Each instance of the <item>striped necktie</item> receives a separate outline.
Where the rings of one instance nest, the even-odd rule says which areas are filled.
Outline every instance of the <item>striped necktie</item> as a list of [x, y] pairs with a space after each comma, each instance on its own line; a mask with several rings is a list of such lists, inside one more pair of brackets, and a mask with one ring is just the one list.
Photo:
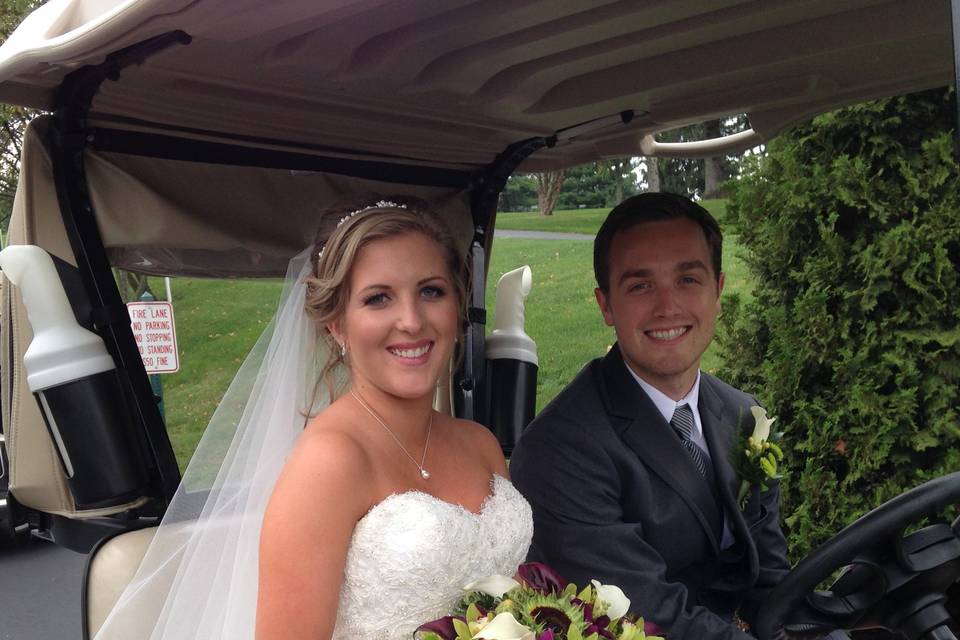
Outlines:
[[692, 434], [694, 426], [694, 418], [692, 410], [688, 404], [684, 404], [677, 407], [671, 419], [670, 424], [701, 474], [706, 478], [708, 465], [707, 454], [692, 439]]

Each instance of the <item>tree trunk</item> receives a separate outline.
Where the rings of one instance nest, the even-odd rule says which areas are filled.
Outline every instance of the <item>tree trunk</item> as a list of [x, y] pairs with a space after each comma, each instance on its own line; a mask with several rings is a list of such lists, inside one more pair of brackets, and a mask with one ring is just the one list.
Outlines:
[[119, 290], [122, 298], [125, 302], [134, 302], [139, 301], [141, 296], [146, 292], [153, 294], [149, 286], [147, 275], [125, 271], [117, 268], [115, 272]]
[[[703, 197], [706, 199], [722, 197], [721, 186], [726, 177], [721, 163], [723, 159], [722, 157], [713, 157], [704, 159], [704, 188]], [[719, 120], [704, 122], [704, 132], [706, 140], [722, 136], [721, 123]]]
[[706, 158], [704, 168], [704, 189], [703, 198], [708, 199], [719, 198], [723, 197], [722, 185], [725, 179], [722, 168], [720, 164], [720, 158]]
[[537, 191], [539, 210], [540, 216], [551, 216], [554, 210], [567, 173], [566, 169], [562, 170], [535, 174], [537, 185]]
[[614, 205], [618, 204], [623, 201], [624, 195], [624, 188], [625, 178], [624, 173], [629, 167], [630, 158], [626, 158], [612, 163], [615, 190], [614, 197]]
[[659, 193], [661, 189], [660, 184], [659, 165], [657, 157], [645, 157], [644, 161], [646, 168], [645, 177], [648, 192]]

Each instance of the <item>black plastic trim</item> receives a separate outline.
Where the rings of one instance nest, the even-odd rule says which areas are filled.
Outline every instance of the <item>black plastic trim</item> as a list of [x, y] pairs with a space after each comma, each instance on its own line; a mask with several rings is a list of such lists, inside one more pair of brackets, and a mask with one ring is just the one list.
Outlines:
[[468, 304], [468, 316], [471, 321], [465, 333], [461, 364], [454, 378], [455, 384], [454, 402], [457, 415], [490, 426], [483, 385], [486, 380], [485, 361], [485, 290], [488, 256], [499, 196], [506, 184], [507, 180], [520, 163], [537, 150], [556, 144], [556, 136], [531, 138], [509, 145], [488, 167], [481, 182], [472, 194], [471, 209], [474, 226], [474, 236], [471, 246], [470, 276], [471, 280], [471, 297]]
[[[117, 366], [128, 403], [142, 427], [133, 426], [141, 440], [150, 477], [149, 495], [157, 499], [156, 509], [163, 512], [175, 492], [180, 480], [179, 468], [129, 324], [119, 320], [119, 310], [124, 308], [101, 238], [87, 187], [84, 169], [84, 152], [90, 140], [86, 117], [92, 101], [100, 85], [107, 79], [116, 80], [125, 67], [141, 63], [148, 57], [169, 47], [189, 43], [191, 38], [180, 30], [163, 34], [109, 55], [102, 64], [83, 67], [65, 77], [57, 93], [57, 107], [49, 130], [49, 141], [54, 179], [60, 211], [89, 304], [91, 319]], [[85, 542], [62, 539], [57, 542], [71, 549]], [[65, 526], [63, 535], [69, 537], [71, 528]]]
[[90, 134], [90, 146], [100, 151], [166, 159], [216, 164], [319, 172], [371, 179], [393, 183], [456, 188], [468, 187], [478, 180], [478, 172], [379, 161], [332, 157], [185, 138], [168, 135], [96, 127]]

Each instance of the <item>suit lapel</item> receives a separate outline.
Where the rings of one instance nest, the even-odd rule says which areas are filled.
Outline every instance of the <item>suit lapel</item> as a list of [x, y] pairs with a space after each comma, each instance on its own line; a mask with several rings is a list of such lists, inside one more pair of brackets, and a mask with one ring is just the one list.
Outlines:
[[[743, 587], [741, 582], [752, 583], [758, 574], [759, 566], [757, 551], [742, 512], [736, 500], [740, 482], [729, 462], [731, 454], [730, 450], [736, 436], [735, 429], [741, 418], [738, 414], [740, 408], [727, 407], [715, 390], [713, 381], [708, 375], [701, 375], [700, 392], [698, 401], [701, 420], [706, 441], [710, 450], [717, 483], [717, 488], [726, 515], [729, 519], [736, 541], [730, 561], [744, 568], [744, 573], [736, 572], [729, 577], [727, 588], [736, 589]], [[721, 584], [713, 586], [723, 588]]]
[[704, 431], [704, 436], [710, 451], [719, 491], [726, 507], [734, 507], [736, 493], [739, 487], [739, 481], [729, 462], [731, 446], [734, 438], [736, 418], [727, 415], [724, 404], [712, 386], [712, 382], [706, 375], [702, 375], [698, 402], [701, 421]]
[[610, 414], [621, 419], [614, 423], [624, 443], [687, 504], [696, 517], [715, 552], [719, 554], [719, 542], [712, 523], [720, 522], [721, 513], [708, 485], [660, 412], [628, 371], [616, 344], [600, 365], [604, 384], [600, 390]]

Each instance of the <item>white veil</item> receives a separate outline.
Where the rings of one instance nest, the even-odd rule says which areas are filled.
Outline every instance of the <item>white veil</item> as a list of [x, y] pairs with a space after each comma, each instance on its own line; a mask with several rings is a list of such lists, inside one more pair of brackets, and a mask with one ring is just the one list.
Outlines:
[[94, 640], [244, 640], [253, 639], [258, 585], [258, 549], [262, 517], [280, 469], [310, 415], [329, 403], [326, 396], [315, 398], [319, 362], [326, 359], [325, 350], [304, 310], [306, 276], [311, 271], [310, 249], [291, 259], [277, 314], [251, 351], [217, 409], [185, 473], [184, 478], [138, 570], [98, 632]]

